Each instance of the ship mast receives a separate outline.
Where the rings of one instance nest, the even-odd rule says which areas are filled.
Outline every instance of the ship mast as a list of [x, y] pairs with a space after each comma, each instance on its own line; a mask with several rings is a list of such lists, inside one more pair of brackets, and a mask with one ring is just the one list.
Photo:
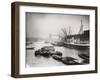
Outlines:
[[81, 26], [78, 34], [82, 34], [83, 32], [83, 24], [81, 19]]
[[68, 34], [70, 37], [71, 33], [71, 26], [69, 26], [69, 32]]

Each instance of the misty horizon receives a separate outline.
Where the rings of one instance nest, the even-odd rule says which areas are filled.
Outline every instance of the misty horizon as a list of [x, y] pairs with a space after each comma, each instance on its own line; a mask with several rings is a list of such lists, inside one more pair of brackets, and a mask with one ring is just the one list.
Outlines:
[[41, 38], [45, 39], [49, 37], [50, 34], [57, 35], [61, 34], [61, 29], [64, 28], [65, 28], [67, 32], [69, 32], [69, 28], [70, 28], [71, 34], [78, 34], [79, 31], [81, 26], [81, 21], [82, 19], [82, 23], [84, 27], [83, 29], [85, 30], [89, 30], [89, 15], [80, 15], [64, 14], [58, 14], [42, 13], [33, 13], [27, 12], [26, 15], [26, 38]]

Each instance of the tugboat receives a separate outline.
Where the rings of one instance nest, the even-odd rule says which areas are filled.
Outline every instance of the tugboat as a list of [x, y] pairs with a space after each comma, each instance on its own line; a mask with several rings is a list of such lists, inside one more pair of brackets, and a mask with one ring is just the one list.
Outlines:
[[77, 65], [81, 63], [77, 62], [78, 59], [71, 57], [62, 57], [61, 61], [65, 64], [68, 65]]
[[62, 53], [58, 51], [55, 51], [54, 47], [52, 46], [45, 46], [40, 49], [35, 51], [35, 56], [39, 56], [38, 55], [40, 56], [49, 57], [53, 55], [63, 56], [62, 55]]
[[82, 64], [88, 64], [89, 62], [89, 54], [79, 54], [78, 56], [83, 59]]

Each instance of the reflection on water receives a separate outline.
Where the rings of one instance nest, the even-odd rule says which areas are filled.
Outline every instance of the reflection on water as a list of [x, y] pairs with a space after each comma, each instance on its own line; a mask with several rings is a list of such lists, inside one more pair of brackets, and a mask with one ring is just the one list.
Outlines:
[[[43, 47], [44, 46], [51, 46], [51, 44], [49, 43], [39, 42], [35, 42], [37, 43], [31, 44], [36, 48], [29, 50], [27, 48], [26, 53], [26, 67], [41, 67], [46, 66], [44, 67], [48, 66], [46, 67], [53, 66], [62, 66], [66, 64], [63, 64], [63, 63], [53, 59], [52, 57], [47, 58], [42, 56], [37, 56], [37, 57], [34, 55], [36, 50], [37, 50]], [[54, 46], [55, 50], [58, 51], [62, 52], [63, 55], [61, 56], [66, 57], [72, 57], [78, 59], [79, 62], [82, 62], [84, 60], [77, 55], [79, 54], [84, 54], [82, 53], [87, 54], [89, 53], [89, 50], [80, 50], [72, 49], [64, 47], [58, 46]]]

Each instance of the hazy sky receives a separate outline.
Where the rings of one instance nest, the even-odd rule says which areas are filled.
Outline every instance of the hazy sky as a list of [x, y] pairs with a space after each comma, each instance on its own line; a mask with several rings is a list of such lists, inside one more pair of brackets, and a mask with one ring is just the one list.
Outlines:
[[84, 29], [89, 29], [89, 16], [87, 15], [74, 15], [62, 14], [58, 14], [42, 13], [26, 13], [26, 32], [27, 38], [36, 37], [40, 37], [45, 38], [49, 36], [49, 34], [56, 34], [60, 33], [62, 28], [65, 28], [68, 32], [69, 28], [70, 25], [71, 29], [72, 34], [77, 34], [79, 31], [81, 24], [81, 20], [82, 20], [84, 27]]

